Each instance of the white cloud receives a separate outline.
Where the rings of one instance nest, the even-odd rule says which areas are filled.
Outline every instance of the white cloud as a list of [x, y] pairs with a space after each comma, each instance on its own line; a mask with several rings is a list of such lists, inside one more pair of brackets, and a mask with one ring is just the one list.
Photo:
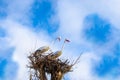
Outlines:
[[17, 21], [22, 22], [24, 24], [30, 24], [30, 19], [29, 18], [31, 14], [30, 10], [34, 1], [35, 0], [21, 0], [23, 1], [19, 0], [14, 0], [11, 2], [10, 0], [6, 0], [7, 5], [8, 4], [6, 9], [7, 15], [7, 16], [9, 19], [13, 19]]
[[[60, 18], [60, 27], [61, 25], [60, 30], [59, 28], [61, 34], [69, 34], [65, 36], [69, 36], [68, 37], [70, 36], [77, 40], [80, 39], [80, 32], [83, 26], [82, 25], [84, 17], [89, 14], [96, 13], [100, 14], [103, 17], [111, 21], [114, 26], [115, 24], [115, 27], [119, 27], [119, 19], [117, 18], [120, 18], [120, 13], [119, 15], [120, 11], [118, 9], [120, 8], [119, 3], [120, 3], [119, 0], [114, 0], [116, 1], [111, 0], [109, 1], [101, 0], [97, 1], [91, 0], [93, 1], [86, 0], [82, 1], [84, 0], [74, 0], [76, 1], [69, 0], [66, 0], [62, 1], [58, 1], [58, 9], [57, 9], [59, 20]], [[63, 31], [64, 29], [64, 33]]]
[[[4, 28], [7, 34], [7, 36], [5, 40], [7, 40], [8, 44], [5, 45], [7, 46], [11, 46], [15, 47], [15, 50], [12, 57], [13, 61], [17, 62], [18, 64], [18, 72], [17, 76], [15, 80], [24, 80], [28, 79], [29, 74], [28, 70], [26, 66], [28, 62], [27, 57], [30, 53], [31, 52], [38, 48], [39, 47], [44, 45], [48, 45], [51, 40], [49, 36], [43, 31], [40, 31], [40, 32], [36, 34], [34, 31], [29, 28], [27, 28], [31, 25], [29, 17], [31, 17], [28, 14], [32, 4], [33, 4], [33, 0], [27, 0], [23, 1], [15, 0], [11, 2], [12, 1], [7, 0], [8, 6], [6, 10], [7, 12], [7, 17], [1, 20], [0, 19], [0, 23], [3, 23], [1, 24], [0, 25], [0, 26]], [[24, 25], [24, 23], [26, 23], [29, 25]]]
[[[95, 58], [100, 58], [101, 60], [103, 54], [102, 55], [99, 53], [105, 53], [113, 50], [114, 45], [120, 41], [120, 38], [118, 36], [120, 33], [115, 31], [113, 31], [112, 37], [113, 39], [109, 40], [111, 41], [105, 44], [106, 45], [100, 46], [94, 45], [83, 39], [82, 32], [81, 32], [84, 27], [82, 24], [85, 17], [86, 16], [89, 14], [96, 13], [100, 15], [102, 17], [110, 21], [113, 26], [113, 28], [115, 28], [119, 30], [120, 28], [119, 20], [120, 16], [120, 11], [118, 10], [120, 7], [119, 2], [120, 4], [120, 1], [118, 0], [109, 0], [111, 1], [100, 0], [94, 1], [96, 0], [73, 0], [75, 1], [69, 0], [65, 0], [63, 1], [58, 1], [57, 11], [57, 15], [59, 18], [60, 23], [60, 27], [58, 33], [59, 34], [60, 34], [64, 37], [70, 38], [74, 44], [78, 44], [79, 45], [78, 49], [76, 46], [76, 49], [77, 51], [74, 52], [80, 52], [80, 46], [86, 46], [86, 48], [90, 48], [88, 50], [93, 52], [93, 54], [90, 53], [92, 52], [88, 52], [88, 55], [90, 56], [85, 56], [87, 55], [85, 54], [82, 55], [87, 57], [84, 58], [85, 59], [81, 61], [78, 68], [71, 74], [70, 73], [71, 79], [72, 80], [81, 80], [79, 79], [86, 80], [113, 80], [114, 76], [110, 77], [111, 75], [101, 78], [94, 74], [92, 74], [92, 70], [91, 68], [94, 64], [90, 63], [92, 62], [91, 59], [95, 60], [98, 64], [99, 62], [100, 61]], [[119, 77], [115, 79], [118, 80], [119, 80]], [[90, 57], [91, 55], [94, 57]], [[97, 53], [97, 54], [94, 53], [98, 52]], [[74, 54], [73, 54], [74, 56], [76, 55]], [[69, 49], [68, 52], [69, 54]], [[72, 53], [71, 51], [70, 54]], [[88, 61], [85, 60], [87, 59]]]
[[[28, 74], [26, 65], [27, 65], [27, 60], [28, 62], [27, 57], [29, 53], [30, 55], [30, 51], [34, 51], [35, 49], [35, 45], [36, 47], [36, 49], [41, 46], [44, 45], [48, 45], [49, 37], [45, 34], [42, 32], [40, 32], [40, 35], [38, 35], [33, 32], [27, 28], [23, 25], [20, 25], [22, 24], [15, 22], [17, 21], [8, 20], [6, 20], [2, 22], [2, 25], [9, 35], [8, 36], [10, 40], [9, 39], [9, 43], [10, 45], [15, 47], [15, 51], [13, 56], [13, 60], [19, 64], [19, 67], [17, 80], [21, 80], [22, 78], [22, 80], [26, 79], [27, 74]], [[36, 43], [37, 40], [37, 45]]]
[[[95, 1], [93, 0], [92, 1], [86, 0], [74, 0], [76, 1], [68, 0], [64, 0], [62, 1], [58, 1], [56, 11], [57, 9], [57, 15], [54, 17], [58, 17], [60, 22], [60, 27], [58, 31], [54, 35], [58, 34], [63, 36], [65, 38], [70, 38], [71, 40], [71, 44], [65, 48], [64, 52], [62, 56], [63, 57], [68, 58], [72, 57], [74, 60], [77, 56], [76, 55], [80, 53], [81, 53], [81, 50], [79, 46], [83, 46], [86, 45], [93, 48], [94, 49], [94, 46], [83, 40], [81, 35], [82, 27], [83, 29], [82, 23], [85, 16], [91, 13], [97, 12], [99, 14], [111, 21], [113, 25], [114, 25], [118, 28], [120, 28], [119, 20], [120, 16], [120, 13], [118, 9], [120, 8], [119, 3], [120, 3], [119, 0], [110, 0], [109, 2], [104, 0]], [[29, 10], [34, 1], [32, 0], [25, 0], [23, 1], [15, 0], [12, 2], [8, 1], [8, 9], [7, 7], [8, 14], [7, 12], [8, 15], [6, 19], [0, 21], [3, 24], [0, 24], [7, 32], [8, 34], [8, 44], [15, 47], [15, 51], [13, 56], [13, 60], [19, 64], [19, 66], [18, 75], [16, 80], [26, 80], [26, 77], [28, 80], [28, 74], [26, 66], [27, 62], [27, 55], [28, 55], [30, 51], [34, 51], [36, 49], [34, 48], [36, 45], [36, 48], [41, 47], [39, 46], [50, 44], [51, 39], [44, 31], [40, 31], [39, 34], [33, 33], [35, 32], [28, 28], [28, 25], [24, 25], [23, 23], [27, 23], [31, 26], [29, 16], [27, 13], [29, 13]], [[86, 80], [112, 80], [114, 79], [109, 76], [105, 77], [106, 78], [101, 78], [97, 76], [92, 73], [92, 66], [94, 61], [98, 63], [101, 58], [101, 55], [99, 54], [95, 54], [95, 52], [93, 51], [85, 53], [84, 53], [81, 58], [79, 64], [75, 65], [75, 67], [77, 66], [72, 73], [69, 74], [71, 79], [72, 80], [81, 80], [79, 79]], [[111, 42], [113, 46], [115, 44], [112, 40]], [[118, 42], [119, 40], [119, 38], [114, 39]], [[73, 45], [73, 44], [77, 44], [73, 47], [69, 47]], [[115, 79], [118, 80], [119, 80], [119, 77]], [[36, 43], [36, 39], [37, 41], [37, 46]], [[73, 54], [73, 53], [77, 53], [77, 54]], [[115, 36], [117, 34], [116, 32]], [[75, 47], [76, 45], [78, 46], [76, 47]], [[59, 46], [61, 45], [56, 45]], [[110, 49], [112, 48], [107, 48]]]
[[81, 7], [78, 6], [80, 5], [70, 2], [72, 1], [68, 1], [64, 0], [65, 1], [58, 1], [58, 11], [57, 9], [58, 13], [58, 16], [60, 20], [60, 25], [59, 34], [64, 35], [67, 37], [71, 36], [72, 39], [75, 40], [77, 39], [78, 40], [80, 35], [80, 31], [82, 27], [82, 21], [86, 14], [86, 11]]
[[70, 75], [71, 80], [96, 80], [95, 77], [91, 77], [93, 76], [92, 68], [91, 70], [92, 66], [92, 61], [96, 61], [100, 59], [99, 58], [95, 58], [97, 57], [92, 53], [88, 52], [90, 53], [84, 53], [84, 55], [82, 55], [80, 61], [78, 65], [77, 63], [74, 67], [76, 68], [73, 68], [73, 71]]

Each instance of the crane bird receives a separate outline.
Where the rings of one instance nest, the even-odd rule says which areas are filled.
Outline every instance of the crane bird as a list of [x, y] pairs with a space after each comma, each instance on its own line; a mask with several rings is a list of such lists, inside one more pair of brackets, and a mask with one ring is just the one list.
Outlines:
[[[43, 46], [41, 47], [35, 51], [35, 55], [37, 56], [42, 54], [51, 49], [50, 48], [49, 46]], [[62, 37], [57, 37], [54, 42], [54, 44], [56, 40], [59, 40], [60, 42], [61, 38]]]
[[55, 53], [50, 56], [50, 58], [54, 60], [55, 59], [59, 57], [62, 53], [62, 51], [64, 47], [66, 42], [71, 42], [67, 39], [65, 39], [61, 49], [60, 51], [56, 51]]
[[42, 54], [50, 49], [49, 46], [44, 46], [40, 47], [40, 48], [36, 50], [34, 54], [35, 54], [35, 56], [41, 55]]

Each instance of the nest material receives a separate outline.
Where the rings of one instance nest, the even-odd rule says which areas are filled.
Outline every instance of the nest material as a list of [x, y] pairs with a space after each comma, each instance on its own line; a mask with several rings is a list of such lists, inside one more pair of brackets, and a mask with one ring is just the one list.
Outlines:
[[28, 55], [29, 60], [30, 60], [28, 68], [29, 66], [30, 70], [31, 68], [33, 72], [30, 74], [30, 80], [48, 80], [47, 76], [46, 75], [46, 74], [50, 74], [50, 79], [53, 80], [62, 80], [63, 77], [65, 73], [70, 72], [73, 65], [74, 64], [69, 64], [69, 63], [68, 59], [63, 61], [63, 60], [56, 58], [57, 59], [53, 59], [52, 60], [51, 55], [53, 55], [53, 53], [47, 54], [49, 55], [41, 54], [36, 56], [34, 52], [33, 55], [32, 53], [29, 57]]

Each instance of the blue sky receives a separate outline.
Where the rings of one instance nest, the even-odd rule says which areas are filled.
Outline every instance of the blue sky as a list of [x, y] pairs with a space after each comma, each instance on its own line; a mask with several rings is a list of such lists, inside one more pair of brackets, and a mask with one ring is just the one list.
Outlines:
[[83, 53], [81, 57], [80, 62], [73, 67], [74, 71], [67, 74], [65, 78], [67, 80], [120, 80], [120, 36], [119, 38], [120, 32], [120, 21], [119, 23], [120, 13], [119, 9], [120, 7], [120, 1], [118, 0], [110, 0], [109, 2], [104, 0], [92, 1], [94, 0], [62, 0], [58, 1], [54, 0], [15, 0], [12, 2], [9, 0], [0, 0], [0, 70], [0, 80], [25, 80], [29, 79], [29, 75], [28, 70], [26, 67], [28, 61], [26, 56], [30, 54], [30, 52], [31, 52], [44, 45], [50, 45], [50, 44], [57, 36], [61, 36], [62, 37], [62, 41], [60, 43], [56, 43], [54, 46], [50, 46], [52, 47], [54, 51], [60, 49], [64, 39], [66, 38], [70, 39], [70, 43], [66, 45], [62, 55], [61, 58], [66, 58], [74, 60], [75, 59], [79, 56], [82, 51]]

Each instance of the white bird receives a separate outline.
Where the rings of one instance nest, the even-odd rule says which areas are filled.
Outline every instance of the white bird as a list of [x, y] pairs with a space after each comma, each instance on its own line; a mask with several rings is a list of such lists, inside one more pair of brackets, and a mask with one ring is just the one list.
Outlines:
[[49, 46], [43, 46], [41, 47], [35, 51], [35, 55], [37, 56], [42, 54], [50, 49]]
[[59, 57], [62, 53], [62, 51], [56, 51], [55, 53], [50, 56], [50, 58], [54, 60], [55, 59]]
[[60, 51], [56, 51], [55, 53], [51, 55], [51, 59], [55, 59], [59, 57], [60, 56], [61, 56], [63, 48], [64, 48], [66, 42], [71, 42], [67, 39], [65, 39], [65, 40]]
[[[36, 55], [34, 56], [38, 56], [44, 53], [49, 50], [51, 51], [50, 47], [48, 46], [44, 46], [40, 47], [40, 48], [36, 50], [34, 54]], [[62, 37], [57, 37], [54, 42], [53, 41], [53, 45], [56, 41], [57, 40], [59, 40], [60, 42], [61, 38]]]

